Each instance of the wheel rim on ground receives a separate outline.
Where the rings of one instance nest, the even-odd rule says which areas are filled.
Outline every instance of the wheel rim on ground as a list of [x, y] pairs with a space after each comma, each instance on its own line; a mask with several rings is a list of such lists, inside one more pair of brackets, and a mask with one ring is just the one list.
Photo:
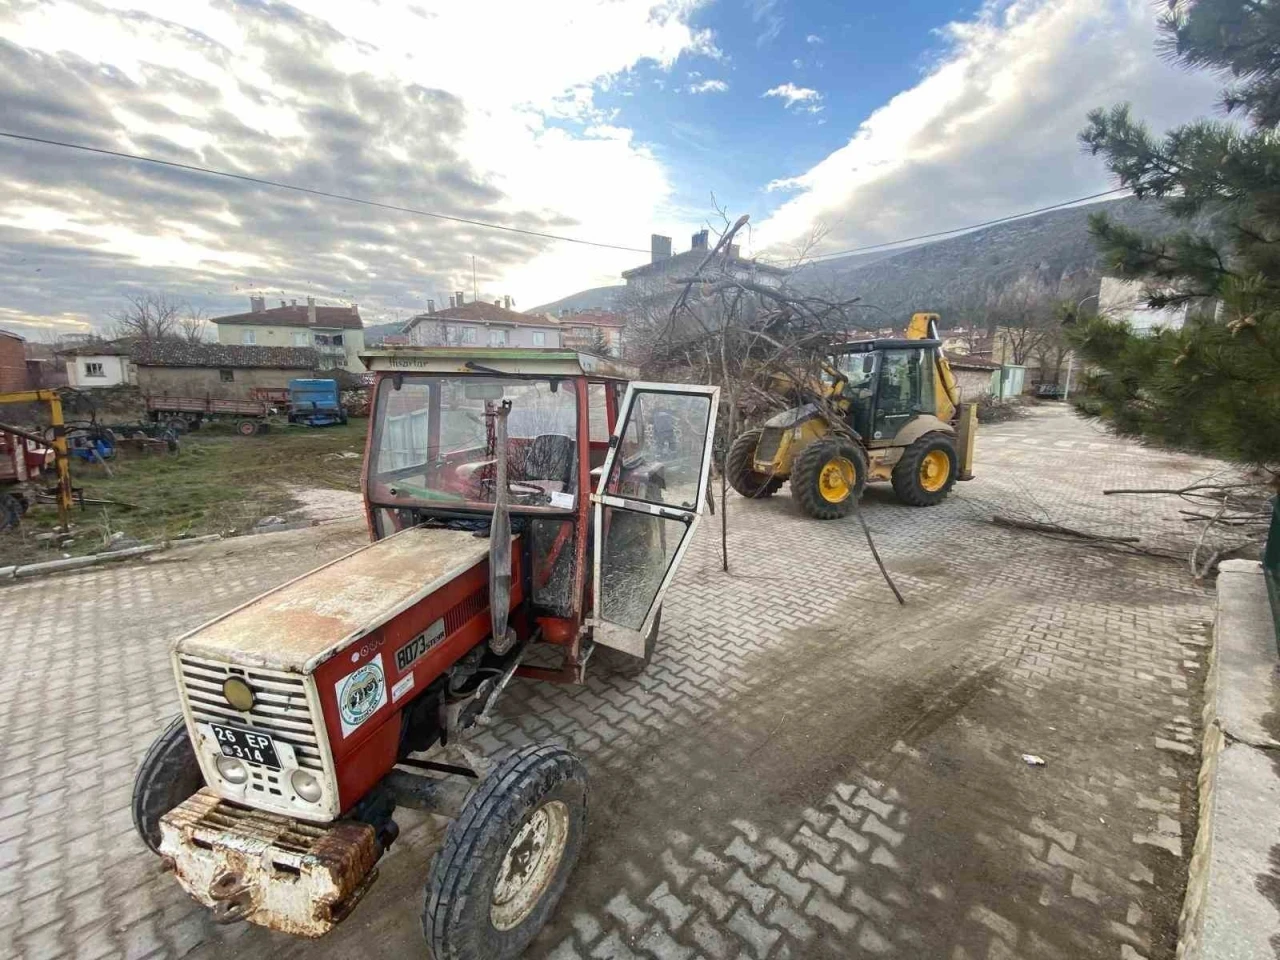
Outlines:
[[855, 485], [855, 467], [851, 461], [843, 457], [834, 457], [825, 464], [819, 474], [819, 491], [824, 500], [830, 503], [840, 503], [849, 497]]
[[523, 825], [509, 845], [494, 885], [491, 903], [491, 921], [496, 930], [505, 931], [517, 927], [533, 912], [555, 876], [568, 840], [570, 814], [568, 806], [563, 801], [553, 800], [536, 809]]
[[942, 489], [948, 479], [950, 471], [950, 461], [944, 450], [932, 450], [922, 458], [919, 473], [920, 486], [928, 492], [936, 492]]

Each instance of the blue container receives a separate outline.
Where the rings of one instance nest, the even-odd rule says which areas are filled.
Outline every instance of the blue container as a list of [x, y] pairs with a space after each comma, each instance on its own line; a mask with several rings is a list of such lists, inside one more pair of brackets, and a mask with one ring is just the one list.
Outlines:
[[289, 421], [297, 423], [302, 423], [312, 426], [324, 426], [347, 422], [347, 416], [341, 404], [340, 390], [337, 381], [329, 379], [300, 379], [292, 379], [289, 384], [290, 398]]

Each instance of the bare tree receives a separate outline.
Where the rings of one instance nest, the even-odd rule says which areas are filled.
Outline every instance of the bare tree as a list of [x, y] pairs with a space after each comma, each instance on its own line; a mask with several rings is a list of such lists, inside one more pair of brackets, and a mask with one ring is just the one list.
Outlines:
[[194, 344], [206, 342], [209, 325], [202, 312], [188, 306], [186, 314], [179, 319], [177, 325], [177, 335], [186, 342]]
[[126, 308], [109, 315], [113, 322], [110, 331], [114, 338], [133, 338], [144, 341], [159, 341], [177, 336], [184, 305], [164, 294], [148, 294], [128, 296]]

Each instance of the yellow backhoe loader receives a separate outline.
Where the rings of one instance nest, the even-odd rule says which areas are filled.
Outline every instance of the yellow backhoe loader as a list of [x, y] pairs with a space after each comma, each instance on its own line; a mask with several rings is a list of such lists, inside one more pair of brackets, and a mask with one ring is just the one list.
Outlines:
[[936, 505], [945, 498], [957, 480], [970, 480], [976, 427], [976, 406], [961, 402], [960, 393], [937, 334], [938, 314], [914, 313], [904, 339], [878, 339], [847, 343], [835, 349], [824, 364], [821, 382], [777, 384], [779, 389], [796, 396], [801, 403], [776, 415], [759, 428], [747, 431], [735, 438], [726, 461], [727, 480], [740, 495], [751, 498], [769, 497], [790, 479], [792, 495], [805, 513], [820, 520], [847, 516], [868, 481], [889, 481], [901, 502], [918, 506]]

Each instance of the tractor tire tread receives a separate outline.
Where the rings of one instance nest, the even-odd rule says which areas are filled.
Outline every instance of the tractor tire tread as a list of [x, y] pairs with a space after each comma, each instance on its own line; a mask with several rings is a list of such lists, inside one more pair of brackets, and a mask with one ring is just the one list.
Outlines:
[[767, 498], [777, 491], [785, 481], [785, 478], [769, 477], [754, 470], [751, 465], [762, 431], [756, 429], [742, 432], [733, 442], [726, 457], [725, 472], [729, 483], [737, 493], [746, 498]]
[[[896, 496], [904, 504], [920, 507], [934, 506], [942, 502], [950, 492], [957, 479], [959, 458], [953, 440], [942, 432], [933, 431], [923, 435], [909, 445], [893, 468], [891, 475], [891, 483]], [[926, 454], [934, 449], [943, 449], [947, 451], [950, 462], [950, 470], [946, 483], [937, 491], [930, 492], [923, 489], [918, 481], [921, 462]]]
[[[791, 478], [792, 494], [808, 517], [824, 520], [843, 518], [853, 511], [865, 488], [868, 469], [867, 458], [859, 446], [850, 440], [830, 438], [813, 442], [798, 455], [793, 466]], [[824, 464], [835, 455], [843, 455], [854, 462], [856, 474], [853, 494], [840, 503], [832, 503], [822, 498], [819, 493], [819, 474]]]
[[158, 853], [158, 821], [163, 815], [204, 786], [204, 780], [186, 729], [184, 716], [180, 715], [172, 720], [151, 745], [138, 768], [131, 797], [131, 810], [134, 826], [142, 840], [153, 853]]
[[[576, 756], [559, 744], [545, 743], [522, 747], [504, 757], [468, 798], [458, 818], [449, 826], [444, 843], [431, 867], [421, 921], [430, 954], [437, 960], [507, 960], [518, 955], [536, 935], [560, 897], [582, 846], [586, 823], [587, 789], [585, 768]], [[475, 929], [468, 929], [463, 914], [477, 907], [476, 876], [498, 869], [504, 849], [497, 845], [513, 833], [530, 810], [567, 783], [581, 798], [577, 809], [571, 809], [569, 831], [562, 859], [549, 889], [529, 917], [496, 944]], [[487, 924], [489, 915], [488, 888], [479, 907]], [[479, 918], [471, 917], [473, 928]]]

